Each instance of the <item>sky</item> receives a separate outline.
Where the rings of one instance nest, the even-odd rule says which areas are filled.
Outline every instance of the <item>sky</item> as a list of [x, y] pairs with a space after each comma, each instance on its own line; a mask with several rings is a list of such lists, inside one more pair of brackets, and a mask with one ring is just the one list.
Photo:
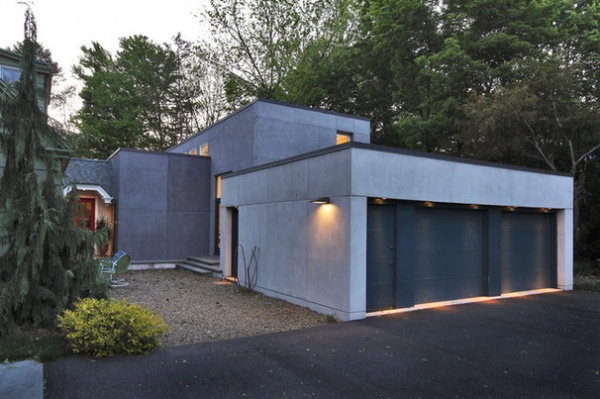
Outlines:
[[[89, 47], [94, 40], [114, 54], [118, 48], [118, 38], [139, 34], [148, 36], [152, 41], [159, 43], [169, 42], [177, 33], [181, 33], [184, 39], [194, 41], [202, 35], [205, 31], [196, 15], [209, 4], [209, 0], [40, 0], [29, 1], [37, 24], [37, 40], [51, 52], [54, 61], [58, 63], [68, 79], [71, 75], [71, 66], [77, 64], [81, 53], [80, 48], [84, 45]], [[0, 48], [12, 47], [16, 42], [23, 40], [23, 29], [26, 6], [19, 3], [24, 0], [0, 0]]]
[[[118, 39], [136, 34], [142, 34], [159, 43], [170, 41], [180, 31], [186, 40], [195, 40], [202, 34], [202, 28], [198, 18], [194, 15], [208, 4], [208, 0], [172, 0], [168, 1], [136, 0], [34, 0], [30, 2], [37, 24], [38, 42], [51, 51], [53, 58], [65, 71], [78, 62], [81, 45], [89, 46], [95, 40], [113, 53], [118, 47]], [[2, 19], [0, 26], [0, 47], [5, 48], [23, 40], [24, 15], [26, 8], [19, 0], [0, 0]]]

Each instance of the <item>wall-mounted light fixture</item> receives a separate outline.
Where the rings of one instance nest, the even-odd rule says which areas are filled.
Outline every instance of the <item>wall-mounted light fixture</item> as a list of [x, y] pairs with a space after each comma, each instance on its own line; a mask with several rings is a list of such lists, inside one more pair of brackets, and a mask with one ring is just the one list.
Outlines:
[[328, 197], [323, 197], [309, 201], [316, 204], [329, 204], [330, 202], [330, 198]]

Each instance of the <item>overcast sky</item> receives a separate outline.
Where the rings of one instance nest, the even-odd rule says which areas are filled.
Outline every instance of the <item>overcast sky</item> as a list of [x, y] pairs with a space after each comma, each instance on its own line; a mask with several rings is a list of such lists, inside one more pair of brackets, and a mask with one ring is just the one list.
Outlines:
[[[37, 24], [38, 42], [51, 51], [54, 60], [70, 75], [71, 66], [77, 64], [81, 46], [85, 45], [89, 47], [92, 41], [96, 41], [113, 53], [118, 49], [118, 38], [139, 34], [145, 35], [155, 42], [161, 43], [170, 41], [180, 31], [185, 39], [195, 41], [201, 34], [202, 28], [196, 14], [207, 5], [208, 0], [172, 0], [168, 1], [136, 0], [30, 0]], [[22, 41], [25, 7], [16, 0], [0, 0], [0, 48], [12, 47], [17, 41]]]

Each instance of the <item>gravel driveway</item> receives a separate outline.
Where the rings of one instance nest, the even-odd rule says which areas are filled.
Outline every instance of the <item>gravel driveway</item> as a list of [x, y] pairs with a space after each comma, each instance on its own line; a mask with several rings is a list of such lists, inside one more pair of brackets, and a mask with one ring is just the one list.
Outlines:
[[236, 285], [214, 278], [200, 275], [181, 269], [130, 271], [121, 276], [130, 284], [128, 286], [111, 289], [108, 295], [118, 300], [128, 297], [128, 302], [144, 306], [159, 313], [171, 327], [161, 341], [163, 346], [171, 346], [227, 339], [300, 329], [324, 324], [328, 321], [325, 316], [302, 307], [255, 292], [247, 292]]

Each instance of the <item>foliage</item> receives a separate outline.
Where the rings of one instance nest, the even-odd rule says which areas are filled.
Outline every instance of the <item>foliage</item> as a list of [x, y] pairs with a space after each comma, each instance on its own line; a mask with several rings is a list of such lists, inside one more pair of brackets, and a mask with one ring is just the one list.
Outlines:
[[74, 227], [72, 216], [76, 206], [76, 194], [73, 202], [64, 201], [60, 187], [61, 170], [59, 159], [66, 155], [55, 149], [65, 145], [58, 132], [48, 126], [46, 115], [39, 111], [36, 100], [34, 55], [36, 46], [36, 28], [32, 12], [28, 9], [26, 13], [25, 38], [23, 49], [22, 73], [13, 95], [2, 99], [0, 106], [1, 123], [0, 130], [0, 146], [5, 159], [4, 172], [0, 182], [0, 244], [2, 248], [0, 255], [0, 335], [16, 330], [19, 326], [30, 325], [34, 327], [54, 325], [55, 318], [77, 295], [93, 269], [93, 234]]
[[304, 68], [317, 65], [313, 61], [320, 60], [326, 63], [337, 46], [349, 40], [349, 13], [351, 2], [343, 0], [262, 0], [258, 1], [244, 0], [210, 0], [210, 8], [202, 16], [202, 22], [209, 23], [211, 34], [209, 40], [203, 43], [204, 50], [210, 60], [218, 65], [224, 76], [224, 87], [228, 102], [234, 109], [255, 97], [290, 100], [289, 93], [299, 88], [295, 79], [290, 79], [293, 72], [303, 64]]
[[592, 259], [586, 258], [576, 258], [574, 264], [574, 272], [575, 276], [574, 289], [583, 291], [600, 293], [600, 263], [596, 257]]
[[110, 288], [110, 282], [106, 274], [102, 273], [102, 269], [98, 263], [96, 263], [96, 266], [90, 274], [89, 279], [84, 283], [82, 287], [83, 289], [80, 294], [81, 299], [86, 297], [98, 299], [104, 299], [108, 298], [108, 291]]
[[53, 361], [71, 354], [71, 350], [64, 336], [59, 330], [49, 329], [37, 329], [33, 330], [22, 330], [6, 336], [0, 337], [0, 360], [12, 362], [28, 359], [33, 359], [40, 362], [48, 362]]
[[75, 304], [75, 310], [66, 310], [63, 315], [59, 317], [59, 326], [65, 334], [71, 345], [73, 352], [85, 354], [99, 358], [119, 354], [138, 354], [147, 353], [155, 349], [160, 343], [160, 338], [166, 330], [166, 325], [159, 315], [135, 304], [127, 305], [126, 299], [119, 302], [112, 300], [87, 298]]
[[111, 239], [113, 230], [111, 221], [110, 220], [106, 215], [102, 214], [96, 218], [95, 227], [95, 231], [100, 233], [105, 237], [107, 242]]
[[177, 35], [174, 49], [168, 44], [157, 45], [145, 36], [133, 36], [120, 39], [120, 48], [115, 57], [95, 41], [91, 47], [81, 47], [83, 55], [80, 59], [80, 64], [73, 69], [76, 76], [83, 81], [84, 86], [80, 94], [84, 104], [73, 118], [81, 133], [76, 139], [76, 152], [79, 156], [105, 158], [120, 147], [157, 150], [165, 150], [198, 131], [204, 125], [200, 113], [205, 110], [210, 122], [214, 122], [220, 115], [219, 109], [212, 109], [216, 100], [202, 103], [205, 87], [203, 78], [206, 71], [195, 56], [195, 47]]

